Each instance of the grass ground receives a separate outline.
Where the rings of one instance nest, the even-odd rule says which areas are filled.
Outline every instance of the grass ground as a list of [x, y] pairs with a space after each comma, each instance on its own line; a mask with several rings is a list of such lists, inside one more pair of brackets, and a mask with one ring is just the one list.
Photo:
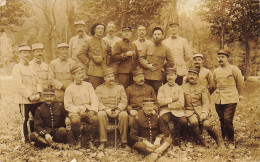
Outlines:
[[[55, 150], [51, 148], [40, 149], [32, 147], [30, 144], [24, 144], [21, 140], [21, 120], [18, 107], [14, 102], [14, 97], [15, 89], [9, 77], [0, 77], [0, 93], [1, 97], [0, 102], [0, 161], [39, 161], [44, 162], [51, 161], [49, 162], [58, 161], [72, 161], [73, 159], [79, 161], [102, 161], [106, 162], [115, 161], [121, 162], [126, 161], [141, 161], [144, 156], [140, 155], [133, 151], [129, 152], [122, 149], [115, 149], [111, 146], [102, 152], [93, 152], [89, 149], [75, 150]], [[247, 81], [244, 93], [244, 98], [238, 105], [234, 119], [235, 131], [235, 136], [237, 143], [237, 149], [233, 150], [221, 149], [217, 149], [216, 145], [212, 139], [204, 132], [205, 137], [211, 148], [205, 149], [201, 148], [192, 143], [186, 143], [186, 151], [181, 151], [177, 148], [173, 147], [163, 156], [157, 160], [162, 162], [169, 161], [245, 161], [260, 161], [260, 105], [259, 101], [260, 97], [260, 81]], [[219, 129], [219, 124], [215, 110], [212, 108], [212, 121]]]

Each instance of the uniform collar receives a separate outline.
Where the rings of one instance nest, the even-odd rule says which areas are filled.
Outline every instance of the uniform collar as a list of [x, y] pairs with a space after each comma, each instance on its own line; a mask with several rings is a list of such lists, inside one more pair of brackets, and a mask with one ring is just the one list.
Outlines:
[[20, 62], [22, 65], [29, 66], [29, 62], [23, 61], [25, 60], [20, 59]]
[[177, 35], [171, 35], [171, 39], [177, 39], [179, 36], [179, 34], [175, 34]]
[[138, 38], [138, 41], [141, 42], [145, 42], [147, 40], [144, 38]]
[[63, 59], [59, 58], [59, 59], [61, 62], [65, 62], [69, 59], [67, 58]]
[[75, 85], [82, 85], [82, 81], [80, 82], [74, 81]]
[[39, 60], [34, 57], [33, 60], [35, 63], [41, 65], [42, 61], [43, 60]]
[[127, 43], [131, 42], [130, 41], [129, 39], [123, 38], [122, 40]]

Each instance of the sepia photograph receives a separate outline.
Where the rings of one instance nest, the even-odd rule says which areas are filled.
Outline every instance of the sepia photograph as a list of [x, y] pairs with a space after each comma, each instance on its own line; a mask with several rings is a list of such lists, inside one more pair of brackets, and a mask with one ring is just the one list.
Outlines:
[[0, 162], [142, 162], [223, 162], [256, 162], [260, 160], [260, 0], [0, 0]]

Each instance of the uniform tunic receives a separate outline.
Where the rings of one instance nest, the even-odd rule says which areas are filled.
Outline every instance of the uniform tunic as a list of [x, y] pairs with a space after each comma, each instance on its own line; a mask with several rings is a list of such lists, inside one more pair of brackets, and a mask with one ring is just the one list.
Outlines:
[[177, 70], [177, 74], [180, 76], [188, 75], [187, 74], [188, 70], [187, 69], [185, 60], [189, 60], [191, 57], [191, 50], [189, 46], [188, 41], [184, 38], [180, 36], [177, 33], [176, 38], [172, 38], [170, 37], [164, 40], [163, 43], [165, 46], [169, 47], [174, 58], [175, 64], [175, 66]]
[[[180, 117], [185, 116], [183, 108], [184, 106], [184, 96], [182, 88], [177, 84], [176, 83], [172, 86], [170, 86], [167, 82], [166, 84], [160, 87], [158, 93], [157, 100], [161, 107], [160, 108], [160, 116], [169, 112], [170, 112], [177, 117]], [[172, 102], [173, 98], [178, 98], [178, 100], [174, 102], [173, 101]]]
[[64, 91], [60, 89], [63, 85], [66, 87], [68, 87], [73, 81], [72, 74], [71, 76], [70, 70], [74, 65], [77, 62], [73, 60], [68, 58], [67, 59], [63, 61], [59, 58], [57, 58], [50, 63], [49, 68], [49, 72], [48, 76], [51, 84], [55, 89], [55, 94], [57, 101], [64, 101]]
[[168, 137], [169, 136], [168, 131], [167, 132], [163, 122], [159, 117], [157, 114], [148, 115], [142, 110], [143, 111], [139, 111], [137, 116], [134, 120], [131, 126], [130, 133], [130, 139], [135, 143], [144, 138], [151, 142], [154, 142], [155, 138], [160, 134], [162, 134], [166, 137]]
[[111, 38], [107, 35], [108, 36], [101, 38], [104, 40], [111, 46], [112, 49], [114, 47], [115, 43], [121, 41], [122, 39], [116, 36], [115, 36], [112, 38]]
[[[148, 45], [147, 45], [142, 52], [143, 53], [139, 53], [139, 60], [140, 64], [145, 70], [144, 69], [145, 75], [145, 79], [150, 80], [163, 80], [165, 76], [165, 74], [163, 73], [165, 70], [165, 63], [167, 60], [167, 66], [174, 66], [174, 59], [169, 48], [162, 44], [157, 45], [153, 43]], [[152, 65], [158, 69], [154, 71], [151, 71], [148, 67], [149, 64], [154, 64]]]
[[141, 38], [138, 39], [133, 42], [136, 46], [139, 54], [149, 45], [152, 45], [153, 43], [153, 42], [147, 39], [139, 39]]
[[132, 107], [129, 109], [128, 110], [129, 113], [131, 109], [139, 111], [142, 110], [143, 99], [146, 98], [154, 98], [152, 99], [156, 100], [156, 94], [153, 88], [150, 86], [146, 84], [141, 85], [133, 84], [126, 89], [126, 93], [128, 100], [128, 105]]
[[182, 86], [182, 90], [183, 88], [185, 102], [184, 107], [185, 111], [185, 115], [188, 117], [194, 114], [195, 113], [200, 116], [202, 112], [204, 112], [208, 113], [209, 111], [209, 104], [208, 91], [206, 87], [199, 84], [196, 84], [192, 85], [188, 83], [187, 83], [183, 85]]
[[65, 127], [65, 119], [67, 115], [67, 113], [64, 108], [62, 104], [57, 102], [54, 102], [50, 105], [44, 103], [39, 107], [37, 108], [34, 119], [34, 124], [35, 132], [39, 134], [44, 137], [45, 134], [49, 134], [56, 129], [61, 127]]
[[69, 58], [74, 59], [72, 60], [78, 61], [78, 59], [76, 55], [77, 55], [81, 47], [84, 43], [85, 42], [91, 39], [91, 37], [84, 33], [84, 34], [82, 38], [77, 35], [71, 38], [69, 44]]
[[213, 75], [213, 79], [214, 85], [216, 89], [214, 101], [217, 104], [224, 104], [237, 103], [239, 100], [239, 96], [241, 93], [242, 89], [244, 86], [244, 81], [243, 77], [239, 68], [233, 65], [228, 64], [226, 67], [219, 67], [214, 70]]
[[84, 112], [87, 110], [91, 110], [97, 112], [98, 112], [98, 107], [99, 103], [98, 98], [92, 85], [93, 84], [84, 81], [83, 80], [81, 85], [77, 85], [76, 82], [73, 82], [70, 86], [66, 88], [64, 99], [64, 101], [65, 109], [69, 112], [69, 116], [76, 114], [79, 112]]
[[29, 65], [32, 66], [32, 67], [35, 72], [35, 73], [39, 79], [40, 82], [43, 86], [43, 88], [48, 88], [48, 64], [44, 63], [46, 62], [38, 61], [34, 58], [33, 60], [29, 62]]

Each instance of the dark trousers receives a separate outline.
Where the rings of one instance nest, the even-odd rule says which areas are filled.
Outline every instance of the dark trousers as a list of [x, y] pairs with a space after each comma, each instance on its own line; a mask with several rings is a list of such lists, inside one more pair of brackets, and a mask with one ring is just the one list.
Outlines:
[[160, 86], [162, 86], [164, 82], [163, 80], [146, 80], [146, 82], [145, 80], [146, 84], [150, 85], [152, 88], [153, 86], [153, 88], [155, 91], [157, 93]]
[[96, 88], [97, 87], [102, 84], [104, 83], [104, 81], [103, 77], [91, 76], [89, 76], [89, 81], [93, 86], [95, 90]]
[[120, 73], [117, 75], [119, 84], [122, 84], [123, 85], [125, 89], [133, 83], [132, 74], [130, 73]]
[[[166, 128], [167, 128], [170, 133], [171, 131], [171, 133], [173, 137], [173, 144], [178, 145], [180, 145], [180, 138], [181, 128], [183, 127], [187, 128], [188, 126], [188, 122], [186, 117], [185, 116], [181, 117], [177, 117], [175, 116], [170, 112], [166, 113], [161, 116], [162, 121], [163, 120], [165, 127]], [[172, 132], [169, 126], [169, 122], [172, 121], [174, 125], [174, 128]]]
[[185, 76], [181, 76], [177, 75], [177, 77], [175, 81], [178, 85], [182, 85], [183, 83], [183, 77]]
[[235, 112], [237, 104], [238, 103], [234, 103], [230, 104], [215, 104], [216, 111], [219, 117], [220, 122], [221, 126], [222, 136], [225, 141], [226, 137], [229, 141], [234, 141], [234, 134], [233, 119]]
[[[34, 117], [37, 107], [38, 107], [43, 103], [38, 103], [34, 104], [19, 104], [20, 112], [22, 116], [23, 120], [23, 132], [25, 141], [29, 141], [28, 132], [28, 131], [33, 132], [34, 130], [34, 124], [33, 120], [29, 121], [27, 120], [29, 120], [29, 115], [30, 111], [33, 117]], [[27, 123], [29, 122], [29, 124]], [[29, 129], [28, 126], [29, 125]]]

